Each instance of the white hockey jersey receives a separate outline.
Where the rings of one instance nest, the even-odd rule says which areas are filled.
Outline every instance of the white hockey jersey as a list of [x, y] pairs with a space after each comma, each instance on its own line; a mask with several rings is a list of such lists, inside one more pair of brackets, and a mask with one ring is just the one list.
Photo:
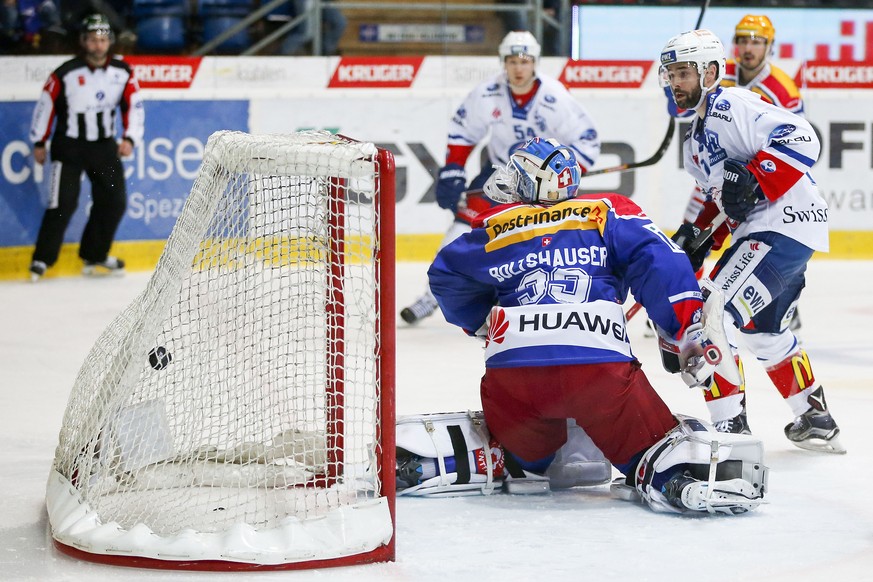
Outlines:
[[503, 165], [507, 163], [510, 153], [534, 137], [555, 138], [561, 143], [573, 148], [580, 163], [586, 171], [593, 166], [600, 152], [601, 145], [594, 123], [585, 108], [555, 79], [539, 76], [540, 85], [534, 97], [523, 107], [518, 107], [514, 101], [504, 73], [500, 73], [490, 80], [482, 83], [469, 93], [451, 120], [448, 135], [448, 146], [454, 145], [471, 147], [481, 142], [491, 129], [491, 136], [487, 148], [490, 162], [495, 165]]
[[721, 206], [724, 160], [730, 157], [746, 164], [758, 180], [764, 198], [735, 230], [732, 236], [739, 238], [758, 232], [778, 232], [818, 251], [828, 251], [828, 208], [809, 172], [820, 154], [820, 143], [811, 125], [801, 117], [764, 101], [755, 93], [740, 88], [719, 88], [707, 97], [707, 108], [705, 118], [696, 117], [685, 137], [684, 146], [685, 166], [707, 196]]

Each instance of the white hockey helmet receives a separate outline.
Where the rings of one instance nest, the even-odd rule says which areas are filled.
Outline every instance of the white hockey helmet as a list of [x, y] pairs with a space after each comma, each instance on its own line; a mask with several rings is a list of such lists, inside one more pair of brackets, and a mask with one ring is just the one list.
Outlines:
[[[695, 64], [700, 77], [700, 86], [702, 90], [700, 105], [708, 92], [718, 86], [725, 74], [726, 62], [724, 47], [718, 37], [706, 28], [682, 33], [671, 38], [661, 51], [660, 61], [661, 73], [665, 75], [667, 65], [686, 62]], [[705, 85], [704, 77], [708, 66], [714, 62], [717, 66], [716, 78], [710, 86]]]
[[533, 138], [511, 154], [509, 161], [505, 167], [497, 169], [485, 186], [486, 195], [499, 202], [519, 202], [550, 205], [572, 198], [576, 195], [581, 175], [581, 171], [573, 150], [554, 139]]
[[530, 32], [524, 31], [512, 31], [505, 36], [498, 47], [498, 52], [502, 63], [508, 56], [528, 56], [538, 61], [541, 53], [541, 48], [535, 37]]

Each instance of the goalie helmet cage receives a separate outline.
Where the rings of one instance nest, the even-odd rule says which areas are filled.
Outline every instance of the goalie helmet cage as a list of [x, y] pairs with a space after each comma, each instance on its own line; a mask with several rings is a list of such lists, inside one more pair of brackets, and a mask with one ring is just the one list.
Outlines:
[[80, 370], [67, 405], [45, 499], [55, 546], [67, 554], [96, 562], [152, 568], [213, 570], [298, 569], [394, 560], [394, 159], [389, 151], [325, 132], [308, 131], [287, 135], [254, 135], [221, 131], [210, 136], [191, 192], [145, 290], [102, 332]]

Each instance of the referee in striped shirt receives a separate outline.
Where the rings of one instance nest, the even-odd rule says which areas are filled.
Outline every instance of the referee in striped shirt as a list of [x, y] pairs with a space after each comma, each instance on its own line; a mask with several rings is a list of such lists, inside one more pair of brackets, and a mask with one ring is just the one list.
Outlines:
[[[46, 143], [51, 135], [50, 197], [48, 207], [43, 217], [30, 267], [31, 280], [38, 281], [57, 260], [66, 229], [78, 205], [82, 172], [86, 174], [92, 185], [92, 208], [81, 239], [79, 254], [84, 263], [83, 273], [87, 275], [124, 273], [124, 261], [108, 254], [118, 226], [126, 210], [126, 185], [121, 157], [129, 156], [144, 136], [144, 111], [138, 85], [128, 64], [112, 55], [111, 48], [114, 38], [108, 19], [103, 14], [93, 14], [83, 19], [80, 36], [81, 54], [65, 62], [50, 75], [36, 104], [30, 133], [35, 163], [44, 164], [47, 158]], [[120, 141], [116, 141], [117, 115], [120, 111], [123, 133]]]

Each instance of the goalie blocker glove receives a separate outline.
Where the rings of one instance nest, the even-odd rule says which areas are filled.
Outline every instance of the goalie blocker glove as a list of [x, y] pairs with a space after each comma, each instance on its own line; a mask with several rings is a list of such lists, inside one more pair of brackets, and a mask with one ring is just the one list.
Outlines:
[[753, 210], [758, 201], [758, 183], [755, 177], [742, 162], [730, 158], [724, 161], [724, 178], [721, 197], [722, 206], [727, 216], [738, 222], [743, 222]]
[[466, 185], [466, 176], [464, 168], [458, 164], [454, 163], [450, 163], [439, 170], [436, 188], [436, 197], [438, 205], [442, 208], [456, 211], [462, 193], [465, 189]]

